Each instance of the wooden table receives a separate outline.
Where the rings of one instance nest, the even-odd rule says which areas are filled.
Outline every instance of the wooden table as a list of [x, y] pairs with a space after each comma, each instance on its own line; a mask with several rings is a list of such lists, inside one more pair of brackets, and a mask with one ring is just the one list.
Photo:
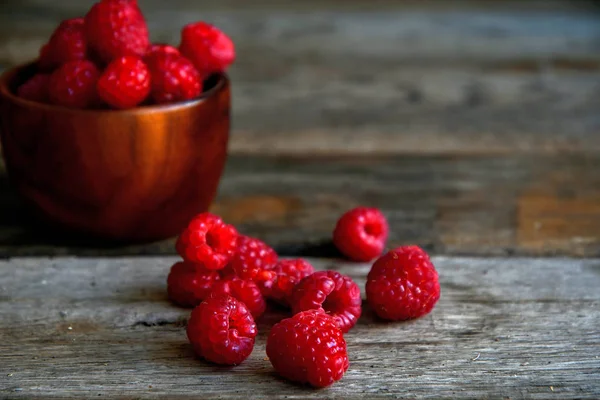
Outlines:
[[[330, 241], [331, 231], [340, 212], [361, 203], [381, 207], [393, 226], [389, 247], [415, 242], [430, 251], [440, 273], [442, 297], [432, 314], [406, 324], [378, 322], [367, 304], [358, 325], [347, 336], [352, 365], [342, 381], [320, 392], [277, 379], [263, 350], [270, 325], [287, 314], [274, 309], [259, 322], [260, 333], [252, 357], [237, 368], [219, 368], [194, 358], [183, 331], [189, 311], [172, 306], [166, 298], [165, 281], [168, 269], [176, 259], [172, 241], [125, 247], [96, 242], [41, 227], [26, 216], [2, 171], [0, 175], [0, 303], [0, 398], [113, 398], [359, 398], [600, 398], [600, 29], [600, 14], [594, 2], [421, 2], [308, 0], [301, 2], [241, 1], [140, 0], [156, 41], [177, 42], [178, 30], [183, 23], [203, 18], [222, 26], [237, 42], [239, 58], [231, 73], [234, 84], [231, 154], [213, 210], [248, 234], [264, 239], [286, 257], [308, 257], [317, 268], [342, 270], [363, 286], [370, 265], [342, 262]], [[32, 59], [58, 20], [82, 14], [92, 2], [69, 0], [54, 3], [31, 0], [7, 1], [0, 3], [0, 65], [7, 67]]]

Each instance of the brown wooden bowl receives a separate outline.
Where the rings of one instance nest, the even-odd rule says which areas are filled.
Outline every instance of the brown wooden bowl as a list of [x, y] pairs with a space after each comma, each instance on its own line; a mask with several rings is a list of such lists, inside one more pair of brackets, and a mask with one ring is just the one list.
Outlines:
[[21, 197], [49, 220], [75, 231], [124, 242], [145, 242], [174, 236], [182, 230], [193, 215], [207, 210], [215, 195], [226, 160], [230, 121], [230, 85], [226, 75], [214, 76], [207, 83], [207, 89], [201, 98], [172, 105], [148, 106], [127, 110], [76, 110], [24, 100], [14, 94], [17, 87], [35, 72], [33, 63], [6, 71], [0, 78], [0, 139], [9, 177]]

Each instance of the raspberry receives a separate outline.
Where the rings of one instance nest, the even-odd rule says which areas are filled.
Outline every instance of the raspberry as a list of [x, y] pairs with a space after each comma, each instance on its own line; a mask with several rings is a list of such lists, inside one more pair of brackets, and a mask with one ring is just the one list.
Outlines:
[[302, 279], [293, 289], [290, 302], [294, 314], [305, 310], [322, 308], [332, 316], [342, 331], [347, 332], [354, 326], [361, 314], [361, 306], [362, 302], [359, 286], [349, 277], [341, 274], [335, 271], [318, 271]]
[[237, 276], [243, 279], [257, 281], [269, 279], [273, 275], [268, 273], [274, 268], [278, 258], [277, 253], [265, 243], [258, 239], [251, 237], [240, 235], [237, 240], [236, 252], [226, 268], [223, 272], [223, 276]]
[[84, 18], [76, 18], [62, 21], [53, 33], [48, 43], [44, 46], [40, 52], [39, 64], [41, 69], [48, 70], [53, 69], [69, 61], [82, 60], [86, 59], [87, 45], [85, 37], [84, 22]]
[[391, 251], [379, 258], [373, 265], [367, 277], [366, 290], [368, 302], [378, 316], [383, 319], [392, 320], [403, 320], [415, 318], [425, 315], [431, 311], [440, 297], [440, 288], [437, 271], [424, 251], [417, 246], [404, 246]]
[[137, 56], [142, 57], [146, 52], [150, 44], [148, 29], [144, 17], [135, 0], [101, 0], [92, 7], [85, 17], [85, 30], [89, 47], [105, 64], [121, 56]]
[[200, 304], [210, 293], [214, 284], [221, 279], [218, 272], [205, 269], [201, 266], [186, 262], [178, 262], [173, 265], [167, 278], [168, 294], [170, 299], [175, 303], [184, 307], [194, 307]]
[[209, 269], [214, 270], [222, 269], [231, 259], [237, 247], [237, 239], [238, 235], [236, 229], [231, 225], [225, 224], [221, 218], [213, 214], [206, 212], [195, 216], [180, 235], [176, 243], [176, 249], [183, 259], [187, 261], [200, 264]]
[[100, 74], [97, 68], [92, 62], [85, 60], [78, 60], [65, 63], [52, 73], [49, 82], [49, 99], [54, 104], [60, 105], [73, 108], [88, 108], [98, 103], [98, 98], [96, 90], [96, 86]]
[[48, 91], [50, 76], [49, 74], [37, 74], [18, 87], [17, 91], [17, 95], [22, 98], [29, 100], [43, 103], [48, 101]]
[[192, 63], [182, 56], [157, 50], [146, 58], [151, 75], [151, 95], [155, 102], [159, 104], [188, 100], [199, 96], [202, 91], [202, 81], [200, 75]]
[[234, 277], [234, 278], [217, 282], [212, 286], [212, 293], [223, 294], [228, 294], [240, 301], [244, 303], [255, 319], [261, 316], [264, 312], [266, 308], [266, 303], [257, 285], [252, 281], [244, 280]]
[[187, 327], [187, 335], [197, 355], [217, 364], [232, 365], [237, 365], [244, 361], [252, 352], [257, 332], [257, 328], [251, 313], [244, 304], [231, 296], [220, 294], [211, 295], [192, 311]]
[[342, 332], [337, 326], [334, 320], [320, 309], [301, 312], [274, 325], [267, 340], [266, 352], [272, 365], [278, 374], [294, 382], [307, 383], [315, 387], [325, 387], [341, 379], [349, 365], [346, 343]]
[[384, 215], [377, 208], [357, 207], [343, 214], [337, 223], [333, 235], [333, 241], [337, 248], [347, 257], [355, 261], [369, 261], [379, 256], [384, 249], [388, 234], [388, 224]]
[[311, 275], [314, 271], [313, 265], [302, 259], [297, 259], [289, 260], [280, 260], [275, 266], [273, 270], [274, 274], [266, 279], [258, 282], [262, 292], [267, 298], [285, 306], [289, 306], [292, 292], [296, 284], [305, 277]]
[[146, 99], [150, 91], [150, 74], [148, 68], [140, 58], [131, 56], [125, 56], [112, 61], [105, 69], [98, 82], [98, 94], [107, 104], [115, 108], [123, 109], [135, 107]]
[[186, 25], [183, 29], [181, 35], [181, 42], [179, 48], [182, 54], [191, 61], [202, 75], [207, 76], [216, 72], [223, 72], [235, 59], [235, 51], [233, 42], [227, 35], [214, 26], [204, 22], [197, 22]]
[[178, 49], [172, 46], [167, 44], [158, 43], [156, 44], [151, 44], [145, 56], [145, 58], [151, 57], [152, 55], [157, 54], [166, 54], [181, 55], [181, 54]]

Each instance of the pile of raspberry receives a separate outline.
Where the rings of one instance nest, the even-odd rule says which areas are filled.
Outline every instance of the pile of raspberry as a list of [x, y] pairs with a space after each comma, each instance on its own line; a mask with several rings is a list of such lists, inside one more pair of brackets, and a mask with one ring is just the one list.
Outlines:
[[[218, 215], [203, 213], [194, 217], [178, 238], [175, 247], [183, 260], [173, 264], [167, 279], [169, 299], [181, 306], [194, 308], [187, 323], [187, 336], [198, 356], [216, 364], [238, 365], [252, 353], [258, 330], [255, 321], [265, 312], [267, 300], [290, 310], [290, 316], [272, 327], [266, 343], [266, 353], [275, 370], [284, 378], [315, 387], [325, 387], [341, 379], [350, 365], [344, 335], [356, 325], [362, 312], [361, 289], [350, 277], [333, 270], [317, 271], [305, 259], [280, 259], [275, 251], [261, 240], [239, 234], [234, 226], [225, 223]], [[381, 319], [397, 321], [417, 318], [429, 313], [441, 297], [437, 271], [425, 251], [416, 246], [403, 246], [384, 253], [389, 227], [383, 213], [376, 208], [358, 207], [342, 215], [333, 232], [334, 245], [350, 260], [366, 262], [376, 259], [367, 277], [366, 294], [369, 305]]]
[[177, 48], [166, 44], [154, 44], [150, 42], [147, 24], [136, 0], [101, 0], [93, 5], [84, 17], [62, 21], [52, 34], [48, 42], [41, 48], [35, 74], [17, 89], [17, 95], [29, 100], [80, 109], [95, 109], [100, 108], [127, 109], [142, 105], [161, 104], [185, 101], [197, 98], [202, 94], [204, 83], [210, 76], [224, 72], [235, 60], [235, 50], [232, 40], [213, 25], [203, 22], [192, 23], [183, 27], [181, 34], [181, 42]]

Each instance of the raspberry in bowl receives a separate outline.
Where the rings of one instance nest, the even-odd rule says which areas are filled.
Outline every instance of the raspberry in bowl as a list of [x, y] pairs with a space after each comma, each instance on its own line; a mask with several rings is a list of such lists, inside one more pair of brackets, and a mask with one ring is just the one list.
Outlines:
[[[226, 159], [230, 124], [230, 83], [225, 69], [234, 61], [230, 53], [220, 62], [211, 51], [211, 39], [201, 36], [208, 25], [213, 33], [219, 30], [205, 23], [194, 30], [204, 41], [193, 61], [175, 46], [150, 43], [145, 20], [134, 0], [100, 0], [85, 15], [62, 22], [41, 49], [39, 60], [6, 71], [0, 79], [0, 136], [7, 173], [16, 190], [33, 211], [47, 221], [75, 232], [122, 242], [144, 242], [168, 238], [180, 233], [194, 215], [207, 211], [216, 193]], [[190, 40], [190, 28], [185, 26], [185, 42]], [[211, 63], [197, 64], [203, 58]], [[221, 37], [216, 45], [223, 46]]]

